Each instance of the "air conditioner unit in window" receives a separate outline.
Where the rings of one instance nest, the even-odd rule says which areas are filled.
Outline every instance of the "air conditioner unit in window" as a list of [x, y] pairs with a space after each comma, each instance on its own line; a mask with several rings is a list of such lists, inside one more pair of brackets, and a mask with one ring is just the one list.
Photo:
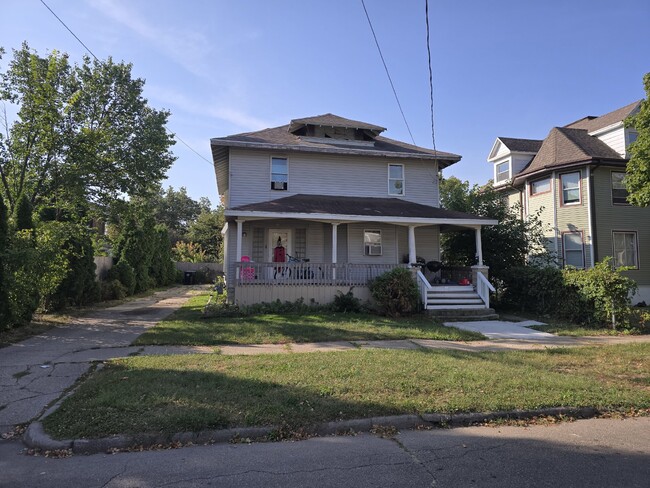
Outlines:
[[287, 182], [277, 181], [273, 181], [271, 186], [272, 190], [286, 190], [287, 188]]
[[367, 245], [366, 248], [366, 255], [373, 256], [378, 256], [382, 255], [382, 250], [381, 246], [373, 245]]

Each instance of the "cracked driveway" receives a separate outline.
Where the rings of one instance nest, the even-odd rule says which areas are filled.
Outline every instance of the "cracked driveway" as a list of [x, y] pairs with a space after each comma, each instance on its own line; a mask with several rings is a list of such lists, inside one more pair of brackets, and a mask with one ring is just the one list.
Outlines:
[[21, 445], [16, 441], [0, 441], [0, 486], [33, 486], [52, 488], [75, 486], [117, 488], [236, 486], [295, 487], [311, 486], [326, 487], [353, 486], [463, 487], [470, 486], [493, 487], [646, 487], [650, 474], [650, 418], [596, 419], [528, 427], [474, 427], [403, 432], [391, 440], [368, 435], [313, 438], [305, 441], [249, 444], [223, 444], [189, 447], [181, 449], [94, 455], [55, 459], [21, 455]]
[[90, 368], [92, 362], [127, 356], [140, 352], [142, 348], [130, 345], [139, 335], [178, 308], [189, 298], [194, 289], [186, 287], [175, 287], [144, 298], [139, 299], [114, 307], [95, 311], [83, 317], [77, 318], [64, 326], [59, 326], [19, 343], [0, 349], [0, 433], [9, 432], [14, 425], [28, 422], [41, 414], [47, 405], [58, 398], [69, 388]]

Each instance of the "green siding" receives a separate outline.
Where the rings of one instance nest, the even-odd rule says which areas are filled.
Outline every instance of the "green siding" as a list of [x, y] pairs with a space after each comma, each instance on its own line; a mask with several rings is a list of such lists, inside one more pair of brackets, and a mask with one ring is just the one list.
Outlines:
[[[586, 167], [579, 170], [556, 173], [555, 187], [556, 191], [557, 227], [559, 242], [558, 248], [561, 260], [563, 257], [562, 239], [561, 235], [565, 232], [582, 232], [585, 255], [585, 266], [590, 267], [591, 249], [591, 237], [589, 233], [589, 217], [588, 184]], [[561, 182], [561, 174], [577, 172], [581, 172], [581, 202], [578, 204], [563, 206], [561, 204], [562, 193]]]

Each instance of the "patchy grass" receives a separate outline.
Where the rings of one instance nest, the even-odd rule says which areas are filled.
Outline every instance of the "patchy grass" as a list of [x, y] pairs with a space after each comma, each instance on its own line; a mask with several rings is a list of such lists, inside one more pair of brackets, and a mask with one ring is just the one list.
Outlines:
[[324, 421], [406, 413], [510, 410], [563, 406], [575, 407], [590, 406], [602, 409], [650, 408], [650, 344], [625, 345], [582, 348], [552, 349], [543, 351], [471, 352], [436, 350], [397, 351], [373, 350], [282, 355], [236, 356], [204, 355], [136, 357], [113, 361], [96, 373], [44, 421], [47, 431], [58, 438], [99, 437], [120, 433], [162, 432], [167, 433], [242, 426], [284, 425], [294, 430]]
[[200, 295], [190, 299], [184, 306], [155, 327], [150, 329], [134, 342], [138, 345], [204, 345], [317, 342], [341, 340], [372, 340], [418, 338], [466, 341], [484, 339], [481, 334], [449, 327], [442, 326], [431, 317], [424, 315], [395, 319], [364, 313], [349, 314], [341, 313], [316, 312], [312, 314], [263, 314], [243, 317], [203, 318], [202, 311], [210, 296]]
[[12, 328], [8, 330], [0, 331], [0, 348], [22, 341], [31, 337], [42, 333], [52, 328], [54, 324], [53, 323], [37, 318], [27, 325]]

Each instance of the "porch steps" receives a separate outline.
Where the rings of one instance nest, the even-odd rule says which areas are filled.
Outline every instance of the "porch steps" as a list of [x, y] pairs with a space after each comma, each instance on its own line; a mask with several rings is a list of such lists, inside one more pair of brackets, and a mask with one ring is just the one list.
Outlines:
[[427, 296], [426, 311], [431, 315], [445, 321], [482, 320], [493, 320], [499, 317], [494, 310], [487, 308], [484, 302], [471, 286], [453, 285], [443, 286], [436, 286], [432, 289], [427, 291]]

